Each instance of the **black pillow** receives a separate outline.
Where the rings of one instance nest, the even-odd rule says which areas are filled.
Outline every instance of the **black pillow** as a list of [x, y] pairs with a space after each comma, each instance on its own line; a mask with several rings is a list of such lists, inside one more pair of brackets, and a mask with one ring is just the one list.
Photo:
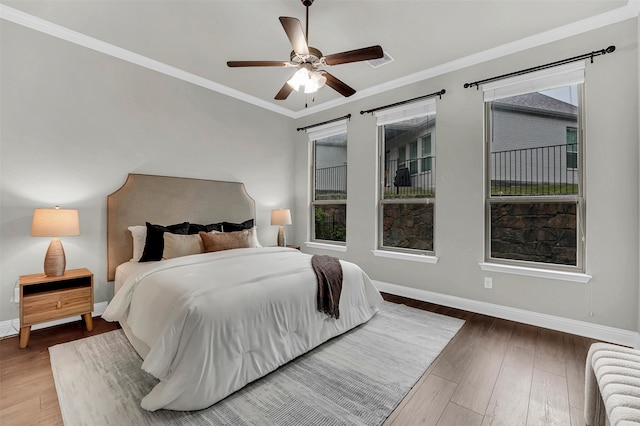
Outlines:
[[230, 232], [241, 231], [246, 229], [250, 229], [254, 227], [254, 219], [249, 219], [249, 220], [239, 223], [222, 222], [222, 231], [225, 232]]
[[188, 235], [197, 234], [201, 232], [222, 231], [222, 223], [214, 223], [206, 225], [189, 223], [189, 227], [188, 231]]
[[157, 261], [162, 259], [164, 247], [164, 241], [163, 236], [164, 232], [169, 232], [175, 234], [188, 235], [189, 226], [188, 222], [166, 226], [151, 224], [146, 221], [147, 232], [144, 250], [139, 262]]

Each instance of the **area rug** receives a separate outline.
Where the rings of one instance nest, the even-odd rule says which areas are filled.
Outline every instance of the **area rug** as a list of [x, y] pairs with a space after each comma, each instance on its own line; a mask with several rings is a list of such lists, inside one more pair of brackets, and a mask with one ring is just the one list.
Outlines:
[[284, 426], [319, 425], [380, 425], [387, 418], [463, 324], [461, 320], [384, 301], [380, 310], [370, 321], [328, 342], [283, 366], [207, 409], [188, 412], [161, 410], [149, 412], [142, 409], [138, 402], [157, 384], [157, 379], [140, 369], [142, 361], [128, 341], [121, 329], [48, 348], [64, 425], [280, 425]]

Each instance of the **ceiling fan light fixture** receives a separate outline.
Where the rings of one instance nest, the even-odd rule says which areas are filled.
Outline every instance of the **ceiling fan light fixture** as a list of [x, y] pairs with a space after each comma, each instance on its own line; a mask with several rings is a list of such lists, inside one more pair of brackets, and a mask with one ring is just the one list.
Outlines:
[[314, 93], [324, 86], [327, 80], [327, 78], [320, 73], [316, 71], [312, 71], [310, 74], [310, 78], [305, 86], [304, 93]]
[[299, 91], [301, 87], [306, 85], [310, 78], [308, 69], [302, 66], [286, 83], [294, 89], [294, 90]]
[[314, 70], [310, 64], [303, 64], [300, 68], [287, 82], [287, 84], [297, 91], [302, 91], [305, 93], [314, 93], [324, 86], [327, 80], [325, 76]]

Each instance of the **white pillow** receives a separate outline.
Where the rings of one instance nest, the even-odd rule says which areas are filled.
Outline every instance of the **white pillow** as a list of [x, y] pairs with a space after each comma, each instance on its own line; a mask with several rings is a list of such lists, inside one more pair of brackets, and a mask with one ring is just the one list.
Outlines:
[[257, 237], [257, 227], [255, 226], [248, 230], [249, 232], [249, 239], [250, 247], [262, 247]]
[[163, 233], [164, 244], [163, 259], [169, 259], [184, 256], [202, 253], [204, 252], [204, 245], [202, 239], [198, 234], [186, 235], [174, 234], [167, 232]]
[[146, 226], [129, 226], [128, 229], [131, 232], [133, 241], [133, 254], [132, 261], [139, 261], [142, 256], [146, 242], [146, 238], [147, 230]]

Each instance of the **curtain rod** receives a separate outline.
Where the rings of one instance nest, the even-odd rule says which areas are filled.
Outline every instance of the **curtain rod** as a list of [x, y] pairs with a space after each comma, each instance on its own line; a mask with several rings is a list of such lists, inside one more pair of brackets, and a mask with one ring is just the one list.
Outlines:
[[475, 86], [478, 88], [482, 84], [514, 76], [522, 75], [536, 71], [545, 69], [560, 65], [578, 61], [583, 59], [590, 58], [592, 64], [594, 57], [614, 52], [616, 48], [612, 45], [607, 48], [573, 57], [546, 64], [510, 73], [470, 83], [465, 83], [463, 88], [469, 88]]
[[345, 119], [349, 119], [351, 118], [351, 114], [347, 114], [347, 115], [333, 119], [318, 123], [303, 127], [297, 128], [297, 131], [307, 130], [307, 129], [338, 121]]
[[364, 111], [360, 111], [361, 115], [368, 113], [373, 113], [380, 110], [386, 109], [397, 106], [423, 99], [439, 96], [441, 100], [442, 95], [446, 93], [446, 89], [441, 89], [443, 90], [426, 95], [414, 98], [408, 100], [402, 101], [387, 105]]

